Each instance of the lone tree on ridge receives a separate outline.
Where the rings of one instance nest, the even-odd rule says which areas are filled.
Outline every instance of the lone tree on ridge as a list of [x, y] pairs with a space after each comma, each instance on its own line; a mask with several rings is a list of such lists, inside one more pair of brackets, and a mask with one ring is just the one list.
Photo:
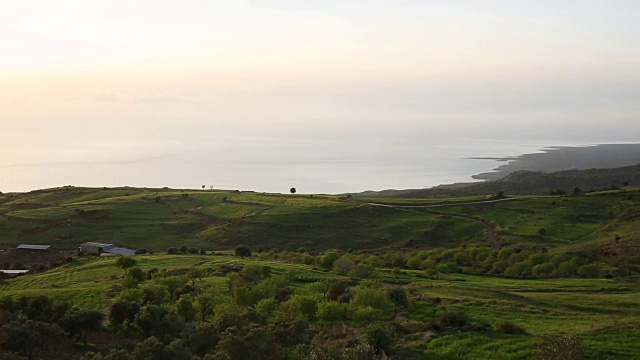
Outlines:
[[290, 189], [290, 193], [293, 194], [297, 193], [296, 192], [296, 188], [294, 187], [293, 187]]

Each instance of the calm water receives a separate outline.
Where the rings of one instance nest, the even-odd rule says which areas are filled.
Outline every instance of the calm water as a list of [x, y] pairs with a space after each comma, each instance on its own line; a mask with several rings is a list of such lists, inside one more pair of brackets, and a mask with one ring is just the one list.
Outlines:
[[287, 192], [290, 187], [296, 187], [299, 193], [339, 193], [369, 190], [421, 188], [447, 183], [472, 181], [471, 175], [491, 170], [502, 163], [494, 160], [473, 160], [468, 157], [489, 157], [512, 156], [533, 152], [548, 146], [577, 144], [526, 140], [506, 141], [466, 138], [455, 139], [434, 137], [430, 139], [391, 138], [381, 141], [355, 135], [349, 139], [314, 138], [310, 137], [284, 140], [278, 139], [238, 139], [233, 141], [208, 144], [199, 143], [160, 149], [153, 154], [153, 147], [122, 152], [115, 154], [89, 148], [70, 159], [43, 156], [39, 162], [34, 161], [19, 163], [8, 161], [0, 165], [0, 191], [23, 191], [68, 185], [99, 187], [105, 186], [162, 187], [198, 189], [203, 185], [220, 189], [234, 189], [270, 192]]

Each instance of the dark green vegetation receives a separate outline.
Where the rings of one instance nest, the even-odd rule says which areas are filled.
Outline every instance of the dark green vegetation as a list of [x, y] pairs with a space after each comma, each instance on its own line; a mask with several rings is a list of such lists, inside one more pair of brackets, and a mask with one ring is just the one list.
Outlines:
[[570, 195], [577, 188], [584, 192], [608, 189], [618, 189], [631, 184], [640, 185], [640, 165], [629, 166], [611, 169], [565, 170], [551, 173], [521, 170], [510, 173], [498, 180], [474, 183], [464, 183], [449, 185], [442, 185], [431, 188], [421, 189], [370, 191], [351, 195], [361, 197], [371, 197], [423, 198], [465, 196], [475, 196], [502, 192], [506, 194], [535, 195], [546, 195], [558, 190]]
[[[495, 195], [452, 199], [381, 199], [372, 204], [366, 200], [336, 196], [282, 195], [227, 191], [184, 191], [165, 189], [91, 189], [70, 187], [6, 195], [0, 202], [0, 237], [5, 245], [21, 243], [53, 244], [52, 260], [28, 260], [41, 254], [11, 252], [0, 259], [3, 268], [15, 267], [16, 255], [33, 273], [0, 281], [0, 349], [16, 358], [142, 359], [153, 358], [262, 359], [372, 359], [383, 351], [395, 359], [531, 359], [561, 353], [563, 359], [632, 359], [640, 357], [635, 339], [640, 335], [639, 265], [640, 253], [640, 189], [632, 187], [572, 196], [507, 197]], [[86, 241], [101, 241], [151, 251], [127, 259], [59, 254], [59, 249], [72, 249]]]
[[[526, 280], [464, 274], [449, 274], [420, 270], [376, 269], [372, 281], [341, 275], [335, 265], [340, 260], [358, 260], [359, 255], [339, 254], [333, 262], [334, 272], [321, 269], [325, 255], [314, 257], [310, 266], [269, 260], [267, 255], [242, 260], [226, 255], [185, 255], [136, 255], [137, 265], [124, 273], [114, 258], [79, 257], [57, 270], [21, 277], [1, 283], [0, 320], [4, 350], [27, 356], [50, 358], [71, 352], [86, 359], [102, 359], [99, 355], [86, 354], [122, 350], [138, 359], [148, 358], [150, 351], [163, 352], [180, 359], [208, 355], [213, 358], [300, 359], [325, 354], [334, 354], [326, 358], [339, 359], [345, 348], [370, 355], [355, 359], [372, 359], [371, 352], [382, 349], [393, 358], [411, 359], [432, 358], [459, 359], [530, 359], [540, 348], [538, 343], [572, 342], [588, 358], [637, 359], [638, 351], [635, 340], [640, 333], [640, 300], [635, 276], [616, 279], [551, 278]], [[9, 340], [26, 331], [41, 339], [37, 348]], [[241, 273], [227, 273], [220, 264], [245, 263]]]

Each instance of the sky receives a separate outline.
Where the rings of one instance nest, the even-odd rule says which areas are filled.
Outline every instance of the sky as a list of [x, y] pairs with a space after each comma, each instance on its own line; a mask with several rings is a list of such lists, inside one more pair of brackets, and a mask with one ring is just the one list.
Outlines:
[[266, 158], [287, 160], [287, 154], [328, 157], [333, 161], [385, 155], [383, 150], [404, 145], [406, 154], [428, 139], [513, 141], [559, 145], [567, 143], [637, 142], [640, 131], [640, 2], [633, 0], [478, 1], [472, 0], [321, 1], [109, 0], [0, 0], [0, 171], [11, 172], [18, 165], [135, 161], [203, 150], [218, 157], [232, 155], [244, 160]]

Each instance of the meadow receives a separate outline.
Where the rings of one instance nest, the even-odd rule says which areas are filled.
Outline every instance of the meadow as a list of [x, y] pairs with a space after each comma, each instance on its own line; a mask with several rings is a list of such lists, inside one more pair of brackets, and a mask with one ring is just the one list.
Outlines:
[[[427, 277], [423, 271], [379, 269], [377, 280], [390, 285], [400, 283], [409, 290], [411, 305], [398, 311], [390, 318], [401, 327], [408, 322], [427, 324], [447, 312], [463, 312], [476, 324], [484, 325], [489, 330], [477, 331], [449, 331], [435, 335], [419, 325], [414, 333], [397, 333], [396, 346], [414, 358], [460, 359], [530, 359], [536, 347], [540, 336], [547, 334], [569, 334], [582, 340], [587, 359], [633, 359], [640, 355], [635, 339], [640, 335], [640, 300], [637, 278], [605, 279], [560, 278], [556, 279], [520, 279], [462, 274], [443, 274]], [[115, 265], [116, 258], [110, 257], [83, 256], [60, 268], [42, 273], [23, 276], [0, 283], [1, 296], [44, 295], [54, 299], [66, 300], [82, 308], [107, 311], [121, 287], [123, 271]], [[230, 296], [228, 278], [215, 272], [218, 265], [224, 263], [237, 263], [266, 265], [272, 268], [273, 274], [290, 276], [294, 279], [313, 279], [318, 282], [349, 278], [311, 265], [295, 264], [253, 258], [241, 259], [228, 254], [212, 255], [186, 255], [136, 255], [138, 266], [145, 271], [156, 269], [176, 270], [198, 267], [212, 270], [202, 281], [212, 287], [222, 296]], [[490, 329], [501, 321], [508, 321], [523, 328], [525, 334], [507, 334]], [[309, 281], [294, 281], [296, 289], [308, 287]], [[346, 320], [350, 326], [359, 327], [359, 322]], [[316, 319], [310, 324], [321, 325]]]
[[[227, 262], [269, 266], [273, 275], [287, 278], [294, 293], [304, 296], [341, 279], [357, 290], [363, 280], [349, 271], [358, 264], [375, 267], [374, 281], [384, 290], [400, 286], [408, 295], [409, 305], [386, 310], [367, 321], [356, 311], [342, 319], [348, 327], [361, 331], [374, 322], [392, 325], [394, 341], [389, 353], [393, 358], [466, 359], [531, 359], [544, 336], [569, 336], [579, 341], [587, 359], [639, 359], [640, 351], [635, 340], [640, 334], [640, 288], [638, 268], [640, 221], [640, 188], [632, 188], [570, 196], [513, 197], [502, 202], [491, 196], [449, 199], [370, 199], [325, 195], [287, 195], [215, 190], [192, 191], [165, 189], [94, 189], [69, 187], [6, 195], [0, 201], [1, 242], [7, 247], [20, 243], [53, 244], [54, 251], [73, 250], [84, 241], [103, 241], [139, 249], [144, 247], [151, 254], [133, 255], [138, 269], [150, 279], [137, 285], [125, 282], [128, 274], [116, 266], [116, 258], [86, 255], [69, 257], [65, 263], [38, 268], [34, 273], [0, 281], [0, 297], [46, 296], [54, 300], [66, 301], [82, 309], [109, 313], [111, 305], [130, 287], [152, 288], [174, 274], [184, 274], [195, 267], [206, 274], [197, 285], [227, 300], [235, 298], [232, 277], [219, 273], [218, 266]], [[330, 334], [332, 327], [312, 314], [304, 318], [315, 333]], [[439, 323], [451, 313], [466, 316], [464, 327], [442, 327]], [[252, 257], [240, 258], [232, 253], [237, 245], [246, 245], [254, 251]], [[164, 254], [169, 247], [196, 248], [200, 254]], [[492, 249], [485, 225], [494, 230], [501, 249]], [[554, 263], [553, 272], [537, 273], [535, 264]], [[508, 266], [526, 265], [517, 276], [509, 275]], [[507, 322], [523, 331], [502, 331], [499, 324]], [[175, 298], [162, 305], [172, 309], [178, 305]], [[591, 266], [596, 272], [579, 272], [580, 266]], [[323, 297], [313, 297], [318, 304], [329, 301]], [[118, 333], [106, 322], [105, 331]], [[497, 272], [496, 262], [505, 265]], [[559, 270], [566, 263], [570, 270]], [[257, 304], [241, 305], [260, 308]]]

